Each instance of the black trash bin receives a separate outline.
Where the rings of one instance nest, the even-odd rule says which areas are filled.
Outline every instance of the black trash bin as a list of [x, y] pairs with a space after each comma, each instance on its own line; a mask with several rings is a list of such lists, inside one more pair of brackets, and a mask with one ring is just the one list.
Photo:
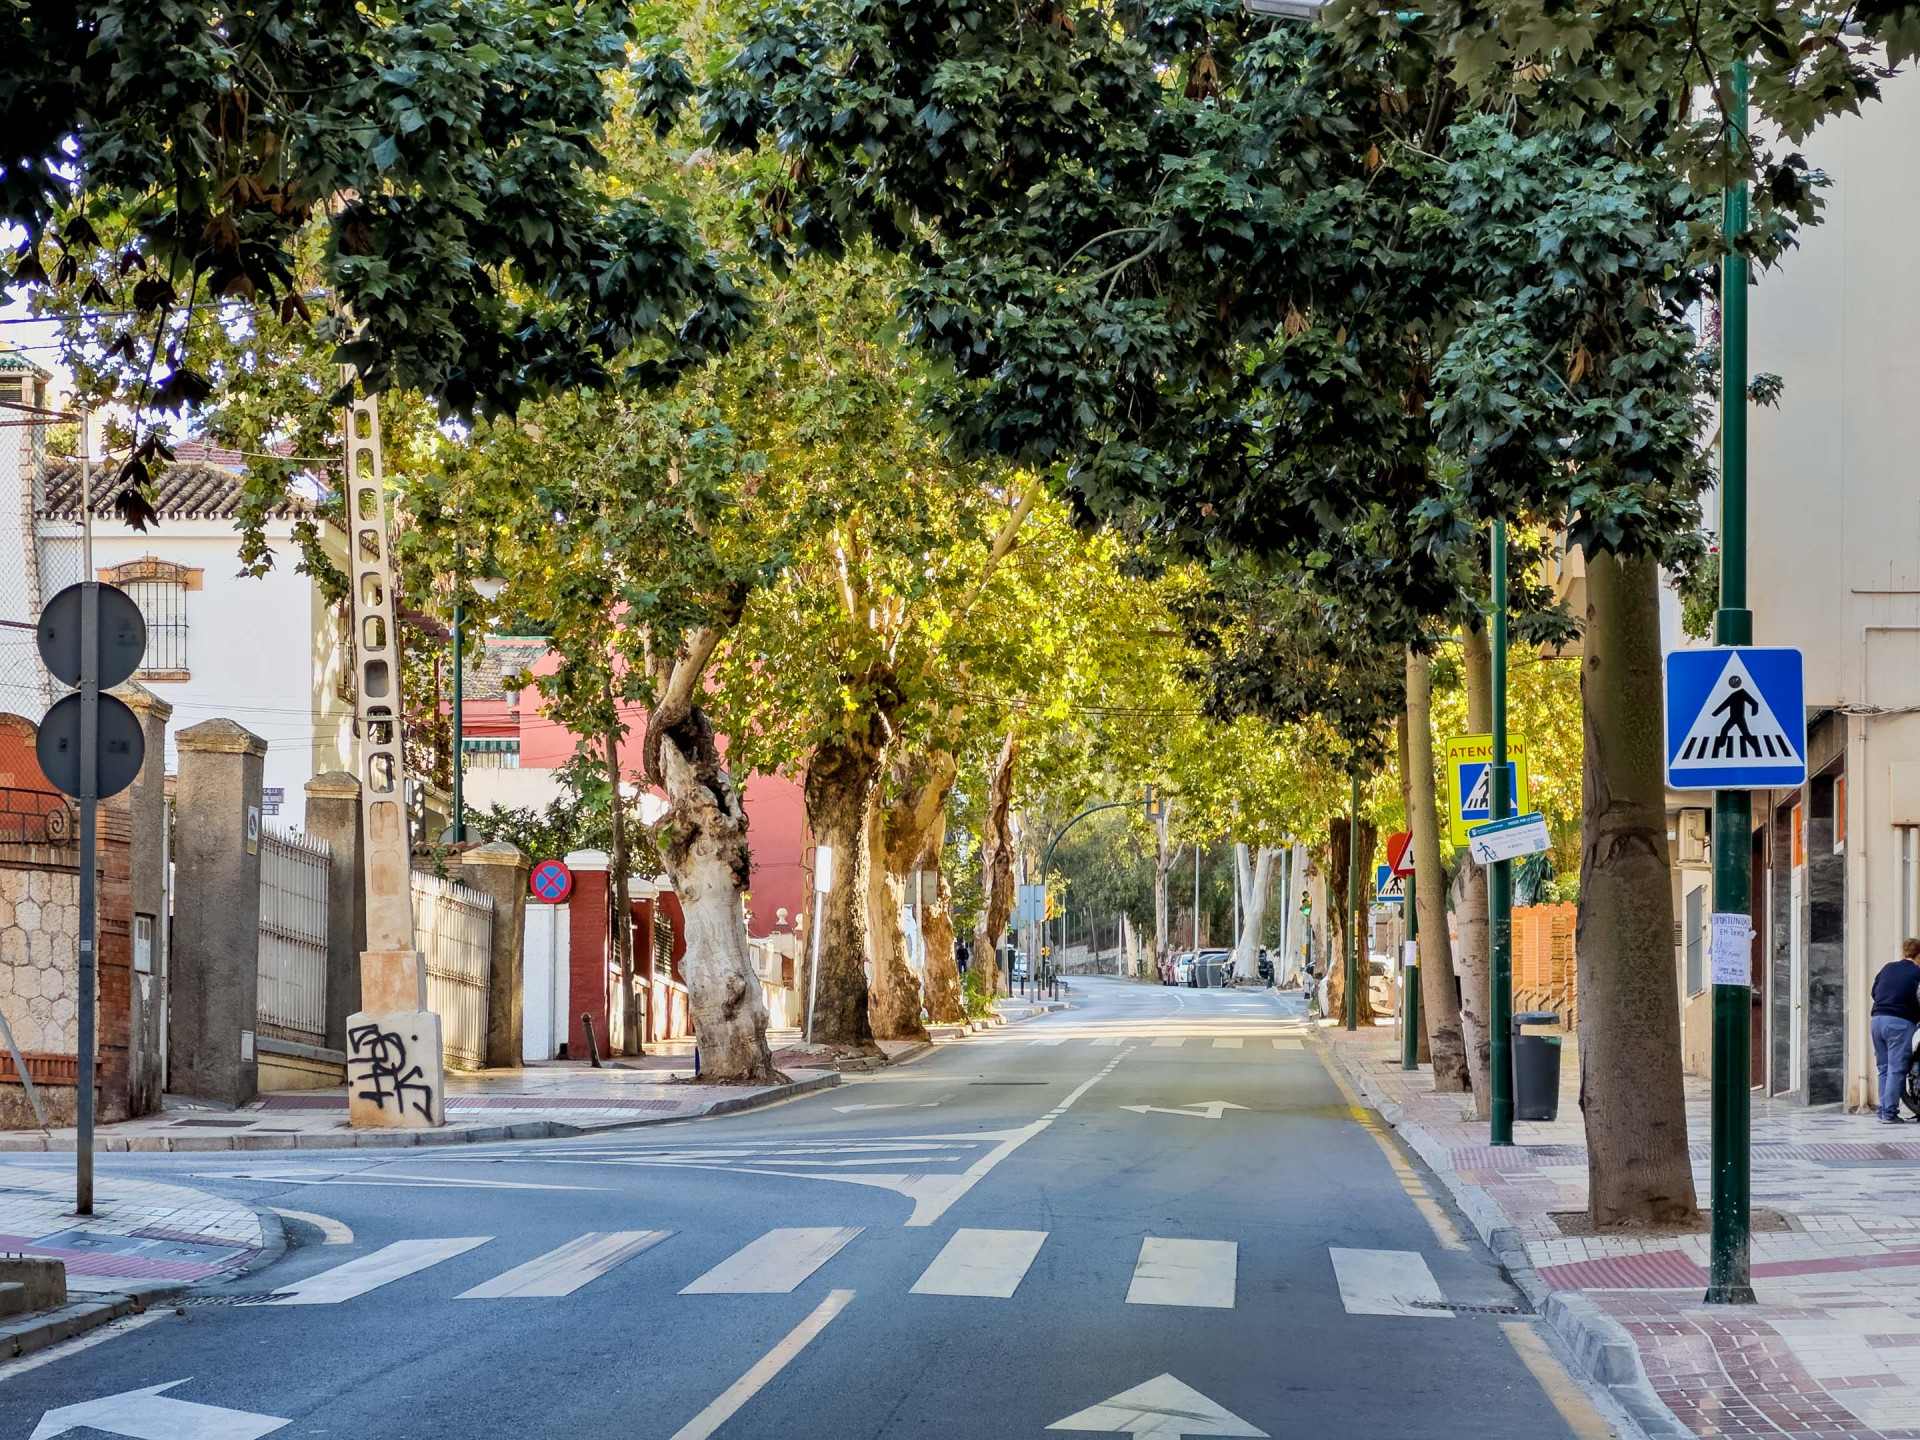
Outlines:
[[1531, 1035], [1522, 1033], [1522, 1026], [1558, 1024], [1558, 1015], [1552, 1012], [1532, 1011], [1516, 1014], [1513, 1018], [1512, 1048], [1515, 1084], [1516, 1117], [1526, 1121], [1551, 1121], [1557, 1118], [1560, 1087], [1561, 1037], [1556, 1035]]

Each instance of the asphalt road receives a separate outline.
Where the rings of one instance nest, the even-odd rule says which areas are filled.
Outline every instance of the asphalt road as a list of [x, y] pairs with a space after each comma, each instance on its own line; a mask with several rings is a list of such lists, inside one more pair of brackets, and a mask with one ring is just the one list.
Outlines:
[[950, 1045], [890, 1071], [760, 1112], [604, 1136], [443, 1151], [102, 1157], [101, 1174], [139, 1173], [328, 1217], [333, 1232], [291, 1221], [286, 1255], [218, 1292], [257, 1298], [157, 1313], [32, 1368], [0, 1367], [0, 1437], [55, 1434], [46, 1412], [180, 1381], [162, 1394], [96, 1410], [70, 1435], [399, 1437], [600, 1436], [639, 1440], [1041, 1437], [1044, 1433], [1589, 1440], [1609, 1430], [1550, 1354], [1538, 1322], [1422, 1169], [1336, 1087], [1283, 999], [1096, 981], [1077, 985], [1074, 1010]]

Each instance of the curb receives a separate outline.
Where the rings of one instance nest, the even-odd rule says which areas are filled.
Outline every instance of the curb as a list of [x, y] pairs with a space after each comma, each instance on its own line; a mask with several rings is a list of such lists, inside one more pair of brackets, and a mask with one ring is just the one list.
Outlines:
[[1694, 1440], [1694, 1432], [1679, 1421], [1658, 1396], [1645, 1373], [1636, 1345], [1623, 1327], [1581, 1291], [1552, 1291], [1534, 1269], [1519, 1231], [1490, 1194], [1452, 1170], [1450, 1151], [1407, 1114], [1404, 1108], [1372, 1087], [1364, 1071], [1347, 1065], [1316, 1035], [1310, 1039], [1328, 1067], [1344, 1075], [1388, 1126], [1392, 1127], [1447, 1189], [1455, 1203], [1510, 1278], [1569, 1352], [1586, 1378], [1603, 1388], [1645, 1440]]
[[0, 1360], [24, 1357], [130, 1315], [142, 1313], [155, 1304], [163, 1304], [189, 1288], [184, 1281], [151, 1281], [128, 1286], [124, 1291], [105, 1293], [0, 1326]]

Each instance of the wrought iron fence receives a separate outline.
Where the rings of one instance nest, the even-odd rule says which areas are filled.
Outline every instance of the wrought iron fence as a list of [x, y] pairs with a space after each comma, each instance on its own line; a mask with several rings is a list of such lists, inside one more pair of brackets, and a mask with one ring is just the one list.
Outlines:
[[465, 1068], [483, 1067], [488, 1019], [488, 981], [490, 961], [493, 903], [489, 895], [431, 875], [412, 873], [415, 943], [426, 959], [429, 1007], [442, 1017], [444, 1054], [447, 1065]]
[[326, 1027], [328, 924], [327, 903], [330, 851], [324, 839], [267, 829], [261, 833], [257, 1024], [261, 1033], [306, 1044], [324, 1045]]
[[70, 843], [78, 830], [77, 811], [73, 802], [63, 795], [44, 791], [14, 788], [0, 788], [0, 843], [53, 845], [62, 846]]

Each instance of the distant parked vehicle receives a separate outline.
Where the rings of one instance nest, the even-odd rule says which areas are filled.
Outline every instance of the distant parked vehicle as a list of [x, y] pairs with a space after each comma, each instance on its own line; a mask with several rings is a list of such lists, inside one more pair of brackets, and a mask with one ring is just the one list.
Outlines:
[[1192, 952], [1176, 952], [1172, 958], [1173, 984], [1180, 986], [1192, 986], [1194, 982], [1195, 957]]
[[1191, 983], [1198, 988], [1218, 988], [1225, 985], [1225, 968], [1232, 955], [1231, 949], [1205, 949], [1199, 952], [1195, 966], [1194, 977]]
[[1272, 984], [1274, 980], [1274, 966], [1267, 949], [1263, 946], [1259, 952], [1257, 966], [1258, 976], [1261, 982], [1268, 985]]

